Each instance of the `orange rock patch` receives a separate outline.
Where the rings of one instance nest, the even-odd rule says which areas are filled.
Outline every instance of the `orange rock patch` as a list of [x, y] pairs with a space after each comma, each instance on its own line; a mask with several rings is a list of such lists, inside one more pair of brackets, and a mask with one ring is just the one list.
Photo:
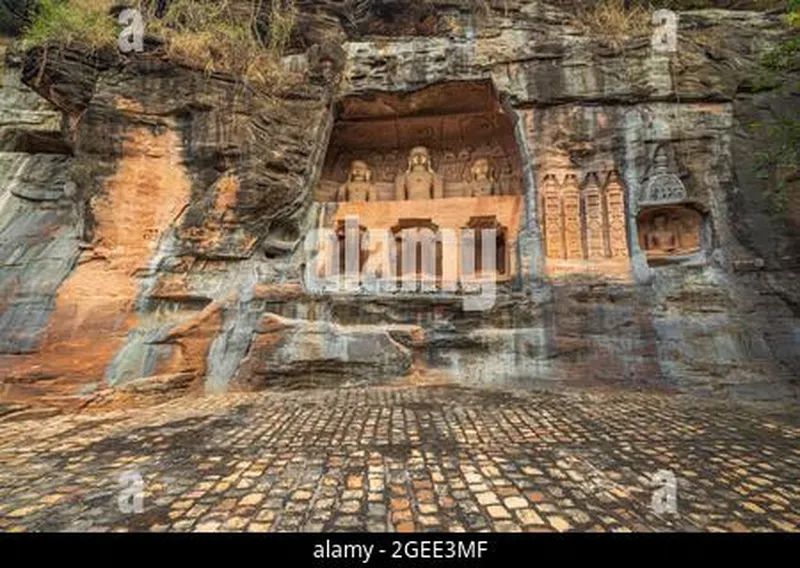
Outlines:
[[123, 143], [123, 156], [118, 163], [116, 173], [106, 180], [103, 191], [92, 199], [90, 206], [96, 225], [93, 249], [85, 251], [75, 270], [59, 289], [55, 309], [43, 338], [39, 352], [30, 356], [14, 357], [9, 375], [18, 379], [17, 385], [6, 385], [6, 396], [24, 395], [26, 378], [54, 377], [46, 390], [73, 392], [83, 383], [102, 380], [106, 369], [116, 353], [124, 344], [127, 334], [138, 322], [135, 307], [141, 283], [137, 276], [153, 258], [162, 235], [177, 219], [190, 199], [191, 181], [181, 164], [181, 143], [178, 134], [171, 130], [156, 134], [148, 127], [138, 127], [129, 131]]

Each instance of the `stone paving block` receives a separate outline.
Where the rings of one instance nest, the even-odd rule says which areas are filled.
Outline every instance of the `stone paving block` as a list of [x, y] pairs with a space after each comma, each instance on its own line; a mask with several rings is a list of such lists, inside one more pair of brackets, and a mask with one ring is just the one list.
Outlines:
[[[0, 434], [1, 472], [0, 529], [6, 531], [62, 530], [83, 531], [427, 531], [640, 531], [700, 530], [717, 532], [798, 531], [800, 505], [798, 419], [791, 415], [771, 417], [709, 401], [626, 392], [592, 395], [515, 391], [511, 399], [494, 398], [484, 392], [437, 387], [375, 387], [289, 392], [239, 393], [198, 399], [189, 405], [179, 399], [155, 407], [58, 416], [3, 424]], [[672, 470], [677, 479], [678, 514], [655, 514], [652, 509], [653, 474], [660, 469]], [[144, 479], [143, 515], [122, 513], [118, 505], [120, 474], [138, 470]], [[453, 418], [470, 415], [474, 424]]]

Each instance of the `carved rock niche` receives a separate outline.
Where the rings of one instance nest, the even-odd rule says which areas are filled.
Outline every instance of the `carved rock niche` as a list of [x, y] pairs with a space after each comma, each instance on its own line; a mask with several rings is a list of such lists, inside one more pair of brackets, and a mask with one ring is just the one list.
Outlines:
[[681, 260], [688, 255], [694, 254], [701, 251], [703, 219], [703, 215], [692, 206], [684, 204], [670, 206], [650, 207], [640, 212], [637, 218], [637, 222], [640, 248], [645, 251], [649, 264], [655, 265], [677, 260]]
[[[345, 98], [337, 104], [335, 121], [315, 197], [324, 204], [320, 226], [335, 229], [351, 218], [370, 234], [386, 230], [395, 235], [433, 235], [437, 244], [424, 251], [420, 244], [416, 262], [413, 247], [405, 248], [399, 243], [385, 245], [394, 258], [397, 278], [426, 276], [438, 282], [493, 272], [499, 280], [511, 280], [516, 273], [516, 240], [524, 213], [522, 163], [514, 132], [516, 114], [503, 108], [491, 81], [441, 83], [408, 93], [381, 93]], [[388, 252], [370, 249], [362, 264], [366, 267], [381, 261], [380, 273], [391, 274], [391, 262], [382, 257]], [[495, 243], [495, 262], [483, 261], [474, 250], [492, 249], [491, 241]], [[435, 261], [428, 269], [420, 264], [424, 252], [430, 252]], [[326, 268], [322, 272], [335, 275], [337, 271]], [[330, 266], [343, 262], [331, 257]]]
[[684, 185], [670, 167], [669, 150], [666, 144], [661, 144], [655, 150], [649, 175], [643, 186], [637, 222], [640, 249], [645, 252], [649, 264], [654, 266], [682, 261], [701, 251], [704, 220], [704, 211], [701, 205], [688, 198]]
[[[522, 194], [522, 166], [515, 138], [512, 115], [503, 108], [490, 82], [458, 82], [435, 85], [410, 93], [380, 93], [362, 97], [347, 97], [337, 105], [337, 115], [315, 197], [317, 201], [390, 201], [408, 199], [435, 199], [461, 197], [478, 197]], [[422, 159], [427, 161], [417, 177], [431, 177], [430, 184], [410, 180], [407, 184], [412, 187], [398, 189], [398, 178], [411, 173], [413, 156], [426, 154]]]

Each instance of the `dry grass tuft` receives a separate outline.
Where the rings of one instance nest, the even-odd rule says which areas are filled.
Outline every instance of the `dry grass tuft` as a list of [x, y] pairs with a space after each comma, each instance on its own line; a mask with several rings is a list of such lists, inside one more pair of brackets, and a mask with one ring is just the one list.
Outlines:
[[652, 33], [651, 22], [652, 10], [638, 3], [626, 9], [624, 0], [597, 0], [582, 4], [576, 10], [574, 23], [588, 34], [606, 41], [618, 47], [628, 40], [634, 38], [648, 36]]
[[[280, 59], [294, 29], [297, 17], [297, 11], [292, 0], [254, 0], [249, 14], [241, 12], [241, 3], [236, 4], [227, 0], [173, 0], [161, 19], [149, 18], [148, 32], [161, 37], [166, 41], [168, 56], [179, 63], [211, 72], [230, 72], [248, 81], [264, 85], [281, 79], [283, 70]], [[269, 26], [266, 39], [259, 34], [258, 17], [265, 2], [269, 3]]]

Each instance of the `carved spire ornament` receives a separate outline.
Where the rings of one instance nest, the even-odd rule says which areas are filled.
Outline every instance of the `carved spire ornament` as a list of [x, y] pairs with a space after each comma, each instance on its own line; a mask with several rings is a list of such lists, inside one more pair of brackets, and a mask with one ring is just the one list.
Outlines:
[[669, 171], [669, 160], [665, 145], [659, 145], [654, 152], [652, 173], [644, 186], [640, 205], [667, 204], [680, 202], [686, 199], [687, 193], [685, 188], [678, 176]]

